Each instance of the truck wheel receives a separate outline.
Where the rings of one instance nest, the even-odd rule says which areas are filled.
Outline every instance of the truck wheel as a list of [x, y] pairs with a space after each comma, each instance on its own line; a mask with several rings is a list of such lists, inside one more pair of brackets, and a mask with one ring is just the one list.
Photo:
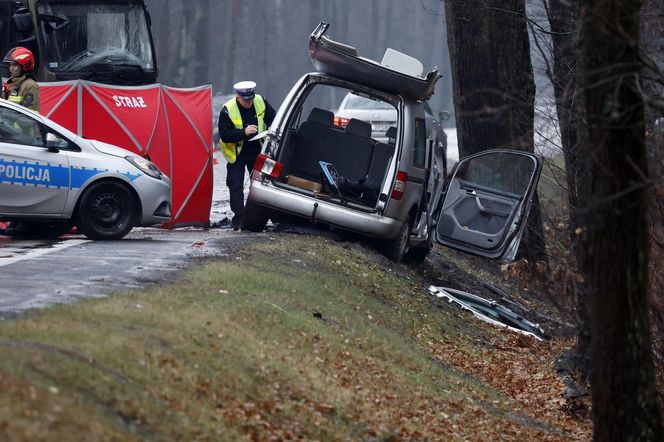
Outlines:
[[264, 230], [269, 218], [269, 210], [251, 201], [247, 201], [244, 210], [242, 229], [253, 232], [260, 232]]
[[408, 249], [408, 245], [410, 226], [410, 218], [408, 217], [405, 221], [399, 233], [396, 238], [390, 241], [385, 244], [384, 253], [389, 259], [395, 262], [402, 262], [405, 255]]
[[115, 182], [103, 182], [92, 185], [82, 196], [78, 208], [79, 226], [84, 235], [91, 239], [98, 240], [109, 240], [120, 239], [129, 233], [133, 226], [135, 206], [133, 197], [125, 185]]

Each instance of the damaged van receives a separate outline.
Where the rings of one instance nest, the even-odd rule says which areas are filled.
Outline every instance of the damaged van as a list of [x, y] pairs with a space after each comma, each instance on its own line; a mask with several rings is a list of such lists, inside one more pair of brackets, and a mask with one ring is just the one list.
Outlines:
[[[406, 254], [417, 261], [426, 258], [434, 241], [469, 252], [506, 260], [514, 258], [541, 168], [540, 160], [532, 154], [507, 150], [489, 151], [467, 158], [459, 164], [450, 182], [446, 182], [444, 145], [427, 128], [426, 102], [433, 94], [435, 85], [441, 76], [436, 68], [423, 75], [423, 65], [416, 59], [388, 48], [381, 63], [357, 55], [355, 48], [335, 41], [325, 35], [329, 25], [322, 22], [310, 36], [309, 54], [316, 71], [303, 76], [293, 87], [279, 109], [266, 137], [262, 152], [255, 163], [245, 212], [243, 229], [259, 231], [280, 212], [305, 218], [314, 223], [323, 223], [376, 238], [389, 258], [400, 262]], [[356, 99], [369, 110], [365, 113], [355, 113], [351, 119], [339, 114], [340, 103]]]

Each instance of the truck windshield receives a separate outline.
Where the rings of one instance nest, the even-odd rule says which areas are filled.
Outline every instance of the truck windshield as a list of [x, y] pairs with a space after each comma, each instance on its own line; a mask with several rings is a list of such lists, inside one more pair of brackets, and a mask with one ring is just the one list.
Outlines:
[[47, 69], [56, 72], [92, 71], [101, 66], [123, 67], [145, 71], [155, 70], [150, 36], [145, 12], [141, 3], [100, 1], [83, 3], [50, 1], [37, 3], [37, 9], [40, 28], [44, 44], [44, 55]]

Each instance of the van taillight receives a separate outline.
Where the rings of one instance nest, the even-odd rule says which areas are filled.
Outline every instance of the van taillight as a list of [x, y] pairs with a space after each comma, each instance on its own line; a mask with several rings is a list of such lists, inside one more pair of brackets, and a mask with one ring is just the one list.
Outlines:
[[407, 173], [402, 171], [398, 171], [391, 195], [391, 198], [397, 200], [401, 200], [404, 194], [406, 183], [408, 177]]
[[271, 176], [275, 178], [279, 176], [283, 168], [283, 164], [272, 159], [263, 154], [259, 154], [254, 164], [253, 169], [260, 172]]
[[334, 119], [334, 125], [342, 127], [346, 127], [349, 122], [349, 119], [347, 118], [335, 116]]

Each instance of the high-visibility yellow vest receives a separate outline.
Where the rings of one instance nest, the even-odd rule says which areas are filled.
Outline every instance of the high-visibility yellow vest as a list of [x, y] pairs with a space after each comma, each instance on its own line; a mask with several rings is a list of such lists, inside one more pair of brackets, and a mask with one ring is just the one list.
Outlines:
[[[219, 147], [227, 161], [234, 164], [241, 150], [243, 143], [242, 141], [236, 143], [232, 142], [226, 143], [220, 139], [219, 143]], [[224, 104], [228, 111], [229, 116], [236, 129], [243, 129], [243, 122], [235, 96]], [[266, 130], [264, 118], [266, 106], [263, 98], [259, 95], [255, 95], [253, 103], [257, 118], [258, 124], [258, 133], [262, 132]], [[260, 142], [262, 146], [263, 141], [261, 138]]]

